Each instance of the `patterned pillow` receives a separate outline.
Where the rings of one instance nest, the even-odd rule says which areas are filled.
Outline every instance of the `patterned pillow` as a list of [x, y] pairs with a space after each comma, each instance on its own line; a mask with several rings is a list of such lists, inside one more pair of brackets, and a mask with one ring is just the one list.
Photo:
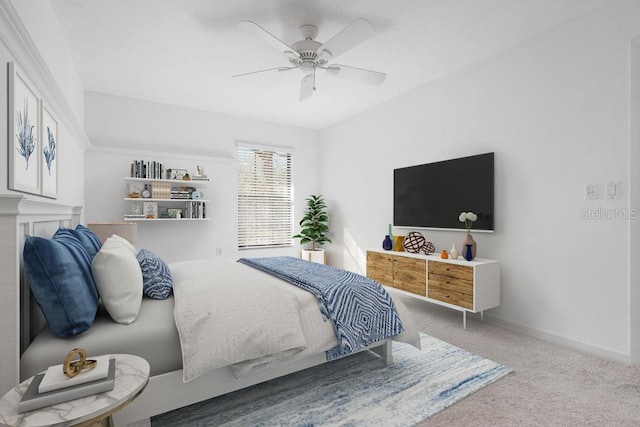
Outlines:
[[76, 335], [86, 331], [93, 323], [98, 305], [98, 293], [91, 272], [91, 259], [82, 243], [69, 232], [70, 230], [60, 228], [51, 239], [27, 236], [23, 250], [24, 268], [31, 290], [51, 329], [57, 336], [64, 337]]
[[159, 257], [152, 252], [146, 249], [141, 249], [136, 256], [141, 268], [143, 277], [143, 293], [147, 296], [154, 299], [165, 299], [171, 294], [173, 281], [170, 270], [166, 263]]

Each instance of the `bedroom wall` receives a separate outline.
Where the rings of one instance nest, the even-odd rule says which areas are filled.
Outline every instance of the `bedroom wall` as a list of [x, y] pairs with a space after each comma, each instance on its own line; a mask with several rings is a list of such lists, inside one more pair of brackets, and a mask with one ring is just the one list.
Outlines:
[[123, 199], [126, 187], [122, 177], [129, 176], [129, 166], [133, 159], [162, 161], [170, 168], [183, 168], [193, 174], [196, 166], [201, 165], [211, 180], [206, 192], [206, 198], [213, 201], [206, 206], [211, 221], [171, 222], [145, 222], [138, 225], [138, 246], [152, 250], [169, 262], [192, 259], [218, 257], [233, 259], [243, 256], [298, 255], [299, 247], [237, 251], [237, 195], [236, 140], [259, 144], [292, 148], [294, 155], [294, 182], [295, 218], [300, 218], [306, 196], [319, 191], [318, 131], [309, 130], [209, 112], [89, 92], [86, 96], [86, 130], [94, 147], [86, 152], [86, 222], [103, 221], [121, 221], [129, 206]]
[[[630, 237], [630, 221], [638, 221], [637, 186], [631, 187], [630, 167], [637, 177], [637, 164], [629, 164], [629, 41], [640, 34], [640, 1], [612, 1], [608, 6], [535, 37], [321, 132], [322, 189], [331, 207], [334, 244], [328, 246], [332, 258], [348, 269], [365, 272], [365, 249], [379, 248], [392, 218], [392, 172], [394, 168], [494, 151], [496, 163], [496, 225], [494, 233], [475, 233], [480, 257], [500, 260], [502, 277], [501, 306], [485, 314], [493, 320], [541, 337], [621, 360], [630, 360], [630, 336], [640, 327], [630, 324], [629, 290], [639, 284], [630, 282]], [[422, 230], [439, 251], [462, 241], [462, 233]], [[621, 181], [622, 198], [612, 200], [604, 199], [604, 184], [608, 180]], [[598, 183], [599, 199], [584, 201], [584, 184]], [[447, 185], [447, 177], [427, 185]], [[354, 161], [366, 154], [367, 162]], [[631, 205], [630, 189], [636, 192]], [[398, 235], [410, 230], [395, 230]]]
[[[59, 177], [59, 197], [53, 202], [68, 205], [84, 205], [84, 181], [78, 178], [84, 175], [83, 154], [88, 142], [82, 126], [84, 109], [83, 94], [84, 90], [63, 37], [56, 17], [49, 2], [23, 1], [10, 1], [2, 4], [0, 8], [0, 64], [0, 80], [7, 83], [7, 62], [13, 62], [19, 65], [30, 78], [38, 92], [50, 105], [56, 115], [59, 125], [58, 145]], [[19, 194], [8, 189], [8, 173], [3, 173], [1, 177], [0, 194]], [[0, 164], [5, 171], [7, 167], [7, 139], [3, 139], [2, 145], [6, 148], [0, 150]], [[0, 103], [0, 115], [7, 118], [7, 101]], [[0, 133], [7, 136], [7, 120], [0, 120]], [[7, 84], [3, 83], [0, 90], [3, 99], [7, 100]]]
[[[0, 105], [0, 133], [3, 137], [0, 146], [0, 195], [16, 195], [23, 194], [8, 189], [7, 102], [8, 62], [15, 62], [28, 75], [34, 87], [47, 102], [55, 115], [59, 126], [58, 142], [59, 194], [57, 199], [48, 199], [33, 195], [25, 196], [38, 203], [29, 205], [44, 210], [39, 202], [49, 202], [57, 205], [84, 206], [84, 149], [89, 143], [81, 124], [83, 119], [82, 85], [75, 71], [73, 62], [63, 39], [57, 20], [48, 1], [19, 0], [21, 1], [0, 1], [0, 97], [3, 101]], [[15, 246], [20, 240], [14, 227], [5, 228], [0, 245], [0, 333], [2, 340], [0, 347], [0, 396], [10, 390], [18, 382], [19, 333], [18, 261], [21, 251]], [[16, 207], [7, 208], [8, 204], [2, 208], [15, 212]], [[67, 208], [57, 206], [61, 211]]]

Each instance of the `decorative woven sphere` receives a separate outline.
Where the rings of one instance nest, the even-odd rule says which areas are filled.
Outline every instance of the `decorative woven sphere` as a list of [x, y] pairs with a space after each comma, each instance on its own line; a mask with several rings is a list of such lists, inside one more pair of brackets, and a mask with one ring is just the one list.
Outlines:
[[435, 252], [435, 248], [432, 242], [427, 242], [422, 246], [421, 250], [427, 255], [430, 255], [434, 253]]
[[412, 253], [419, 253], [424, 245], [426, 241], [425, 237], [421, 233], [417, 232], [409, 232], [405, 237], [403, 245], [406, 251]]
[[405, 237], [403, 244], [403, 246], [407, 252], [414, 253], [418, 253], [423, 252], [428, 255], [432, 254], [436, 251], [434, 245], [430, 242], [426, 241], [426, 238], [419, 232], [409, 232]]

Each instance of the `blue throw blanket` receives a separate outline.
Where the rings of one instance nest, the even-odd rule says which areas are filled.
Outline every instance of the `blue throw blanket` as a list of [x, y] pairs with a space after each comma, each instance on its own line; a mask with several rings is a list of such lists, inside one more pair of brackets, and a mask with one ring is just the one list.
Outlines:
[[366, 277], [345, 270], [292, 257], [267, 257], [263, 258], [242, 258], [237, 261], [282, 279], [312, 293], [319, 301], [321, 314], [332, 321], [339, 345], [327, 351], [327, 359], [332, 360], [358, 351], [375, 342], [397, 335], [404, 330], [393, 301], [384, 288], [376, 282]]

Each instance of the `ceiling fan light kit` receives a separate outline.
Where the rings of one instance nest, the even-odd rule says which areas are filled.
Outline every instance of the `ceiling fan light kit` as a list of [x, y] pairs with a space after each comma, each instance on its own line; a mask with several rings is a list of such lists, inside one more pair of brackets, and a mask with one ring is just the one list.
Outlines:
[[315, 74], [317, 69], [323, 69], [330, 75], [355, 80], [374, 85], [381, 85], [387, 77], [385, 73], [354, 67], [336, 64], [329, 65], [328, 61], [332, 60], [373, 36], [376, 31], [374, 26], [368, 21], [362, 18], [358, 18], [324, 44], [315, 40], [318, 34], [318, 27], [310, 24], [300, 26], [299, 29], [302, 39], [289, 46], [259, 25], [251, 21], [242, 21], [237, 23], [239, 27], [248, 31], [262, 39], [288, 57], [290, 66], [272, 68], [234, 75], [233, 77], [241, 77], [259, 73], [277, 70], [286, 71], [293, 69], [300, 69], [305, 76], [301, 79], [299, 100], [302, 101], [312, 96], [315, 89]]

